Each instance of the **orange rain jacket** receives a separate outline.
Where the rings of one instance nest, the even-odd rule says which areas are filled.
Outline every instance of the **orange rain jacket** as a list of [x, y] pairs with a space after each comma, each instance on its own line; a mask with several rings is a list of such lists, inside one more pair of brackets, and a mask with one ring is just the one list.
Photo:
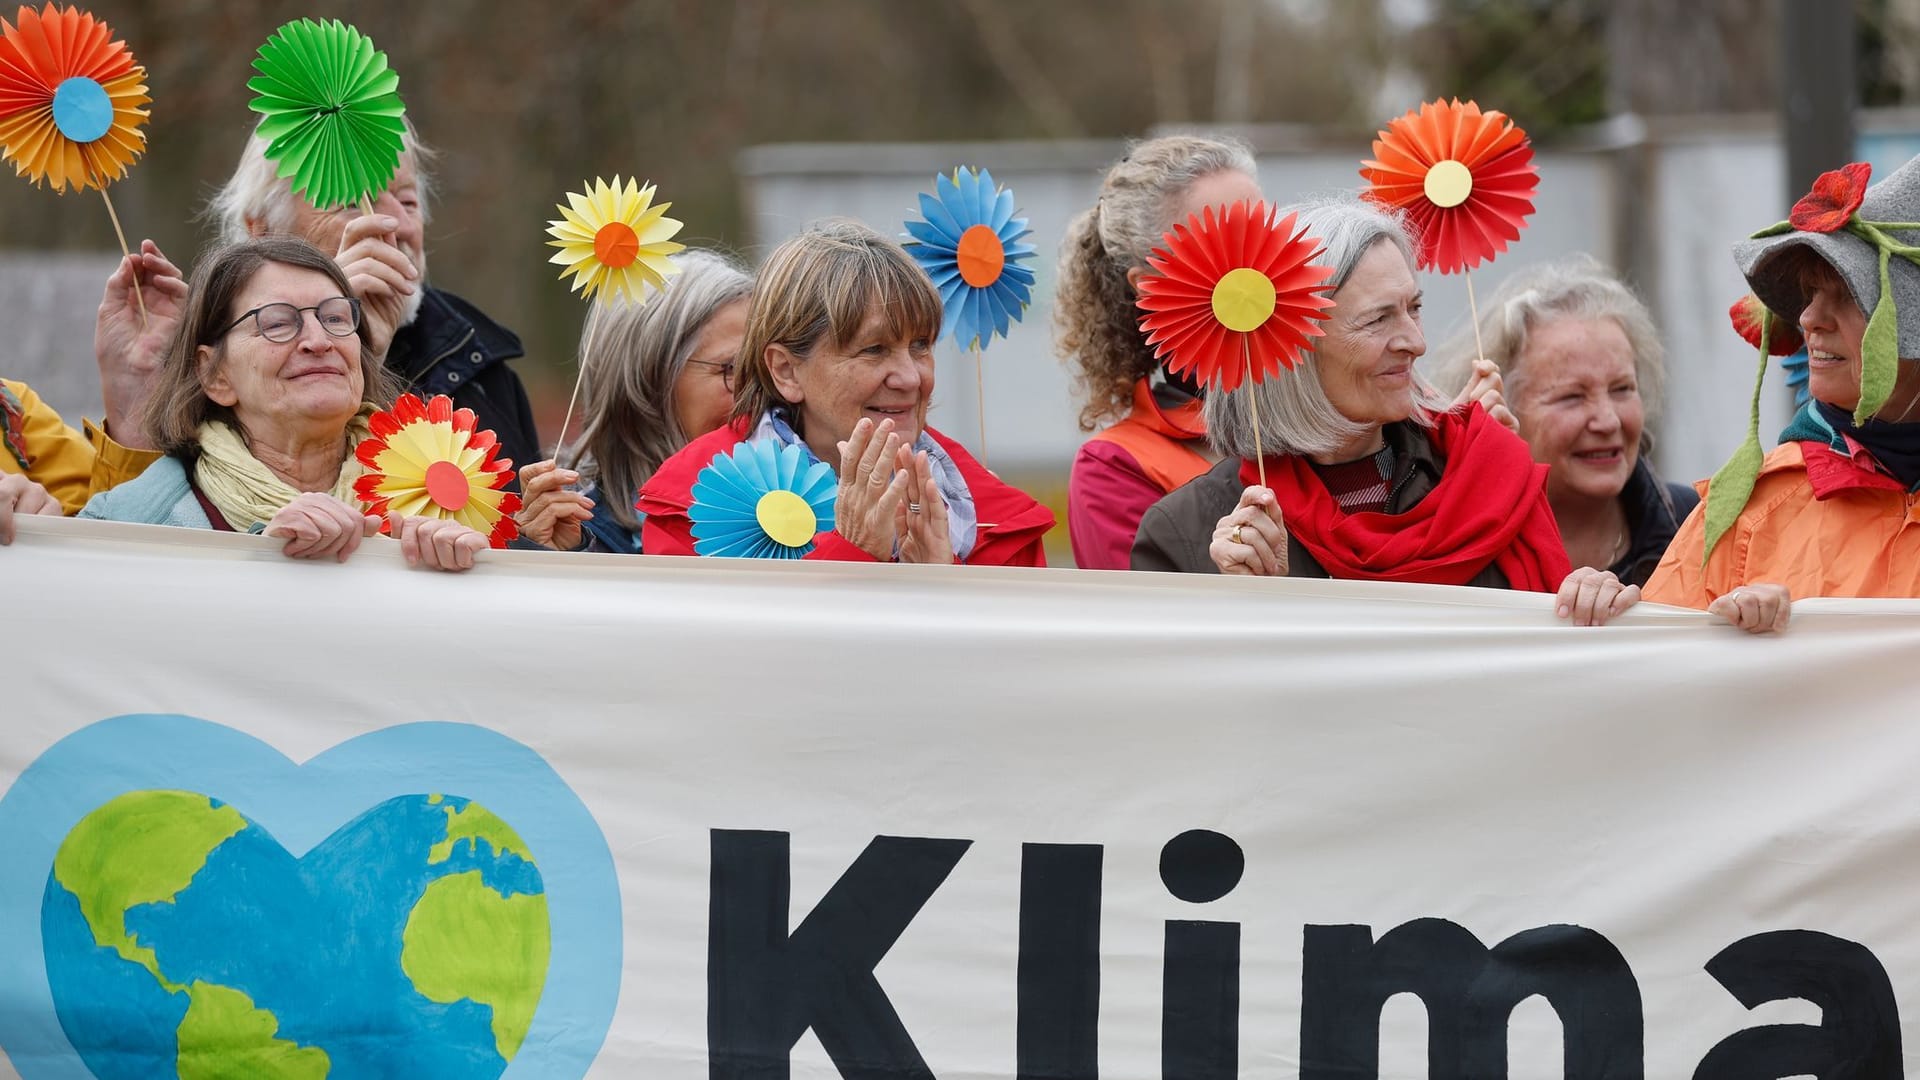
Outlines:
[[1647, 601], [1705, 609], [1711, 601], [1741, 585], [1766, 582], [1786, 585], [1792, 596], [1920, 598], [1920, 494], [1910, 493], [1893, 477], [1817, 442], [1785, 442], [1767, 456], [1746, 509], [1715, 547], [1712, 560], [1702, 567], [1706, 481], [1697, 485], [1704, 499], [1684, 523], [1642, 594]]

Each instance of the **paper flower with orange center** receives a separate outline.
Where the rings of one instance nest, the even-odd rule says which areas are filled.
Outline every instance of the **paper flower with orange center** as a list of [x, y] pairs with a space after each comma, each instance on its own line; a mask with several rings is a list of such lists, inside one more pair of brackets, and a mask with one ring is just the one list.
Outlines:
[[1374, 159], [1364, 162], [1360, 174], [1370, 183], [1369, 197], [1390, 208], [1403, 209], [1420, 236], [1419, 267], [1447, 274], [1469, 270], [1507, 248], [1532, 213], [1538, 177], [1527, 135], [1501, 112], [1454, 100], [1430, 102], [1390, 123], [1372, 143]]
[[1310, 339], [1324, 333], [1321, 325], [1334, 301], [1324, 295], [1333, 270], [1310, 262], [1319, 249], [1291, 214], [1277, 222], [1265, 202], [1239, 202], [1217, 215], [1211, 206], [1174, 228], [1147, 260], [1154, 273], [1139, 283], [1140, 324], [1148, 343], [1174, 373], [1188, 373], [1194, 381], [1231, 391], [1245, 381], [1256, 382], [1297, 364]]
[[146, 75], [123, 41], [114, 41], [108, 25], [81, 11], [48, 3], [39, 13], [21, 6], [15, 26], [0, 18], [0, 151], [20, 175], [39, 185], [49, 181], [55, 190], [101, 188], [124, 176], [129, 166], [144, 150], [146, 140], [140, 128], [148, 118]]
[[989, 171], [960, 168], [936, 178], [934, 195], [918, 195], [923, 219], [905, 223], [910, 238], [905, 247], [940, 290], [947, 332], [963, 349], [984, 348], [996, 332], [1004, 338], [1028, 307], [1036, 278], [1033, 269], [1018, 264], [1035, 256], [1035, 246], [1020, 241], [1032, 234], [1025, 217], [1016, 217], [1015, 199], [1009, 190], [997, 188]]
[[489, 536], [491, 547], [502, 548], [518, 534], [513, 514], [522, 505], [518, 495], [503, 490], [513, 477], [512, 461], [496, 457], [498, 447], [492, 431], [476, 429], [476, 416], [470, 409], [454, 409], [451, 399], [441, 394], [424, 403], [411, 393], [401, 396], [390, 411], [375, 413], [370, 419], [372, 436], [359, 444], [355, 455], [368, 471], [355, 482], [355, 493], [366, 503], [369, 513], [452, 519]]
[[666, 278], [680, 271], [669, 257], [685, 248], [671, 239], [682, 227], [681, 221], [663, 216], [672, 203], [651, 204], [656, 187], [614, 177], [612, 184], [597, 178], [583, 194], [567, 193], [568, 205], [557, 206], [563, 220], [551, 221], [547, 233], [555, 238], [548, 245], [561, 249], [549, 261], [564, 267], [561, 277], [574, 276], [572, 288], [590, 299], [603, 287], [635, 304], [645, 299], [647, 287], [664, 288]]

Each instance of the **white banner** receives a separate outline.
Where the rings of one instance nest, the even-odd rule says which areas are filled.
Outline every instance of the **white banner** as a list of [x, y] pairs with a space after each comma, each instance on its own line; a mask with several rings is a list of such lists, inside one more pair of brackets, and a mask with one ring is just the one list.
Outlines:
[[1153, 1078], [1893, 1078], [1915, 1062], [1919, 1008], [1920, 603], [1812, 601], [1782, 636], [1752, 639], [1695, 613], [1649, 607], [1598, 631], [1556, 625], [1545, 597], [1429, 587], [1116, 574], [494, 553], [465, 576], [410, 570], [379, 540], [342, 565], [289, 561], [259, 537], [32, 519], [6, 550], [0, 654], [8, 659], [0, 727], [0, 1073], [34, 1080], [181, 1077]]

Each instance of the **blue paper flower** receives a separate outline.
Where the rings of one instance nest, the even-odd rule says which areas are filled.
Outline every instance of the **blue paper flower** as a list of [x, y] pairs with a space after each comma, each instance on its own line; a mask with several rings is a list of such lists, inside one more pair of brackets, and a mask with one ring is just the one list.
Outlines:
[[828, 464], [812, 460], [801, 444], [778, 446], [772, 439], [740, 444], [730, 453], [721, 453], [695, 478], [689, 515], [698, 556], [797, 559], [814, 550], [814, 535], [833, 528], [837, 478]]
[[1017, 217], [1012, 192], [996, 187], [989, 171], [958, 168], [951, 177], [943, 174], [936, 178], [936, 195], [918, 195], [923, 219], [907, 221], [908, 250], [933, 281], [941, 295], [948, 335], [963, 348], [985, 348], [995, 332], [1004, 337], [1029, 304], [1035, 279], [1034, 270], [1017, 264], [1034, 256], [1035, 246], [1020, 241], [1031, 234], [1025, 217]]

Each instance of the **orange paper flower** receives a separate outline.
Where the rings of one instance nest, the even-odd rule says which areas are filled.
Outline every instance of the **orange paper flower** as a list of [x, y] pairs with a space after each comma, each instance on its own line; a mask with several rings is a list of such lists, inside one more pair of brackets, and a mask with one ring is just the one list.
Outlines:
[[1170, 232], [1147, 260], [1155, 273], [1140, 283], [1141, 328], [1155, 353], [1174, 373], [1189, 373], [1196, 381], [1232, 391], [1245, 380], [1258, 381], [1296, 364], [1309, 339], [1324, 332], [1318, 324], [1334, 302], [1322, 294], [1333, 271], [1309, 262], [1319, 251], [1292, 214], [1276, 222], [1265, 202], [1240, 202], [1217, 216], [1210, 206]]
[[411, 393], [401, 396], [390, 411], [376, 413], [370, 420], [372, 436], [360, 443], [355, 456], [369, 471], [355, 482], [355, 490], [372, 514], [396, 512], [406, 515], [456, 520], [488, 536], [491, 546], [501, 549], [518, 534], [513, 514], [522, 505], [518, 495], [502, 490], [513, 478], [512, 461], [495, 457], [498, 448], [492, 431], [476, 430], [476, 416], [470, 409], [454, 409], [450, 398], [439, 394], [426, 403]]
[[1390, 123], [1372, 143], [1374, 159], [1363, 162], [1361, 174], [1370, 184], [1369, 197], [1390, 208], [1404, 209], [1420, 237], [1419, 267], [1447, 274], [1471, 269], [1506, 249], [1532, 213], [1538, 177], [1527, 135], [1502, 113], [1455, 100], [1430, 102]]
[[121, 178], [146, 145], [140, 127], [148, 118], [146, 74], [122, 41], [114, 41], [108, 25], [81, 11], [49, 3], [39, 13], [22, 6], [15, 26], [0, 18], [0, 151], [20, 175], [39, 185], [48, 181], [57, 192], [102, 187]]

